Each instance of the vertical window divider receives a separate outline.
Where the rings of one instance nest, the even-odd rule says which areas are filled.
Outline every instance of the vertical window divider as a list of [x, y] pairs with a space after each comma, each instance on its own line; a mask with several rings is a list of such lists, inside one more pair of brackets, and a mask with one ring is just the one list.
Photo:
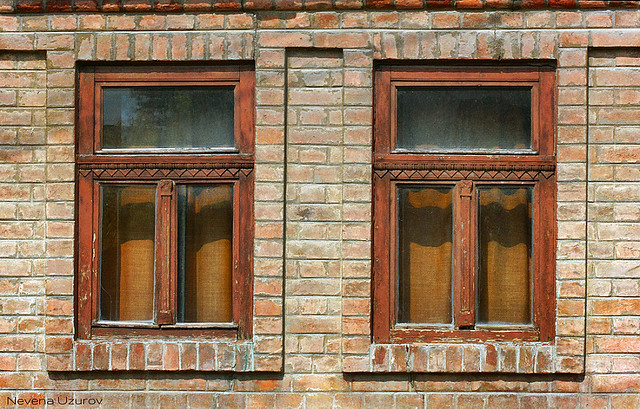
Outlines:
[[454, 240], [456, 244], [454, 248], [454, 324], [456, 328], [467, 328], [474, 326], [475, 314], [475, 261], [474, 236], [475, 226], [473, 226], [475, 197], [474, 192], [474, 183], [470, 180], [463, 180], [457, 183], [454, 208], [455, 225], [460, 226], [454, 234]]
[[157, 192], [157, 215], [158, 219], [156, 235], [157, 248], [156, 251], [156, 279], [159, 285], [156, 286], [156, 317], [158, 325], [175, 324], [175, 319], [174, 312], [175, 298], [174, 291], [172, 291], [175, 281], [175, 240], [172, 240], [172, 232], [175, 231], [174, 225], [175, 221], [174, 212], [175, 182], [172, 180], [162, 180], [158, 183]]

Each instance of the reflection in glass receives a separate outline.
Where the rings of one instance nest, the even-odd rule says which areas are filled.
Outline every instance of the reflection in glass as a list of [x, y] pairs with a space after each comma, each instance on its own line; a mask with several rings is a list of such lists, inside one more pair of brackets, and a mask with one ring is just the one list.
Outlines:
[[106, 184], [102, 186], [101, 227], [100, 308], [100, 319], [118, 321], [147, 321], [153, 319], [154, 296], [154, 248], [155, 226], [155, 186], [110, 185]]
[[531, 206], [533, 191], [532, 187], [492, 187], [478, 189], [479, 211], [478, 219], [479, 235], [478, 314], [478, 323], [496, 323], [527, 324], [531, 323], [531, 264], [532, 230]]
[[452, 323], [452, 241], [453, 237], [452, 224], [452, 187], [431, 186], [398, 187], [398, 198], [399, 218], [398, 223], [399, 271], [398, 323]]
[[467, 150], [531, 149], [531, 89], [526, 87], [494, 87], [397, 87], [397, 137], [396, 148], [408, 150], [446, 150], [450, 151]]
[[178, 316], [177, 321], [189, 323], [200, 322], [232, 322], [232, 240], [233, 218], [232, 184], [219, 184], [217, 185], [178, 185]]
[[234, 88], [230, 86], [220, 87], [181, 87], [103, 87], [103, 148], [234, 148]]

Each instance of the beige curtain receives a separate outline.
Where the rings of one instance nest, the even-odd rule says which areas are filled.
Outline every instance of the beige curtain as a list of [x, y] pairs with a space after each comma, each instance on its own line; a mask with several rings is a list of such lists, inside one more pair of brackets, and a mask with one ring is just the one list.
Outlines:
[[185, 322], [229, 322], [233, 320], [232, 307], [232, 191], [229, 185], [199, 189], [196, 194], [193, 189], [188, 189], [189, 210], [187, 215], [188, 235], [186, 246], [186, 261], [187, 267], [185, 287]]
[[530, 251], [531, 245], [531, 205], [529, 188], [492, 188], [480, 190], [480, 236], [479, 306], [478, 317], [480, 322], [507, 323], [531, 323]]
[[415, 189], [406, 189], [406, 194], [401, 201], [400, 242], [400, 321], [414, 323], [450, 323], [452, 318], [452, 194], [449, 188], [424, 188], [419, 190]]
[[119, 319], [124, 321], [135, 320], [153, 320], [154, 294], [154, 278], [155, 196], [155, 189], [148, 187], [125, 187], [120, 194], [119, 240], [120, 252], [120, 298]]

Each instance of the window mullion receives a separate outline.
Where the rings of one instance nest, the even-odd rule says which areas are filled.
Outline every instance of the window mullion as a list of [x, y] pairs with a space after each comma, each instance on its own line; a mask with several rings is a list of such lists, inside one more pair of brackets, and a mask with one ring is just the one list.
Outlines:
[[157, 211], [156, 234], [157, 238], [156, 273], [156, 309], [157, 323], [161, 325], [171, 324], [175, 324], [175, 291], [173, 291], [175, 271], [174, 253], [175, 240], [171, 235], [175, 230], [174, 226], [175, 220], [173, 214], [175, 191], [175, 183], [171, 180], [163, 180], [158, 183], [157, 202]]
[[475, 234], [475, 194], [473, 181], [463, 180], [456, 184], [455, 207], [455, 220], [454, 225], [456, 229], [454, 236], [455, 245], [454, 256], [454, 325], [458, 328], [470, 327], [474, 325], [475, 317]]

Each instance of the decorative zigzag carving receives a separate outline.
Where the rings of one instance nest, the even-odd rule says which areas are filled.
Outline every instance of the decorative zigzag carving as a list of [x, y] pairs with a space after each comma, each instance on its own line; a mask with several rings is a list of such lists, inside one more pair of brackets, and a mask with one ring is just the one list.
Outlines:
[[400, 180], [463, 180], [467, 179], [478, 180], [496, 180], [519, 181], [531, 181], [538, 180], [542, 178], [548, 179], [554, 175], [555, 171], [539, 169], [535, 170], [455, 170], [433, 169], [418, 170], [382, 169], [375, 169], [374, 174], [379, 178], [383, 178], [387, 177]]
[[96, 178], [103, 179], [124, 179], [128, 178], [137, 179], [162, 179], [185, 178], [214, 179], [225, 178], [236, 178], [241, 174], [248, 175], [254, 170], [250, 167], [220, 168], [144, 168], [96, 167], [78, 169], [81, 176], [87, 176], [91, 174]]

